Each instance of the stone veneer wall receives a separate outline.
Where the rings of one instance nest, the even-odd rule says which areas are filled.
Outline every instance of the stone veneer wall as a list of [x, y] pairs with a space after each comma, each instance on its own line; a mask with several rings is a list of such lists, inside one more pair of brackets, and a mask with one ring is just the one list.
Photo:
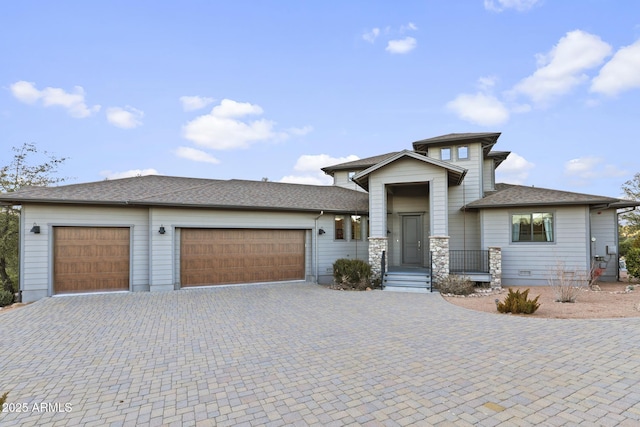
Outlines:
[[502, 268], [501, 261], [502, 263], [501, 247], [489, 247], [489, 271], [491, 278], [491, 289], [501, 289], [501, 284]]
[[382, 254], [384, 250], [387, 254], [386, 258], [387, 260], [387, 266], [388, 264], [388, 237], [369, 237], [369, 263], [371, 267], [372, 271], [372, 282], [378, 279], [382, 280], [381, 265]]
[[449, 276], [449, 236], [430, 236], [430, 249], [432, 253], [432, 279], [436, 285]]

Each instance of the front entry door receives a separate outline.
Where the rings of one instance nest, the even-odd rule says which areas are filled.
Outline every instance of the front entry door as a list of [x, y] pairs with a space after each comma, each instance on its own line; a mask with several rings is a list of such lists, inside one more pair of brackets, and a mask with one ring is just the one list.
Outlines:
[[422, 223], [420, 215], [404, 215], [402, 218], [402, 263], [405, 265], [414, 265], [418, 266], [422, 265]]

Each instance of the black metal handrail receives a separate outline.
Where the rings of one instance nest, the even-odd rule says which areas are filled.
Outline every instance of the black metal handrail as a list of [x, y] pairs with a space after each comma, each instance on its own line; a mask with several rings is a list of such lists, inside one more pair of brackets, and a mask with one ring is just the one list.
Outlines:
[[381, 289], [384, 289], [384, 276], [386, 272], [386, 251], [382, 251], [381, 260], [381, 268], [380, 281], [381, 279], [380, 285]]
[[449, 269], [451, 273], [464, 273], [468, 272], [489, 273], [489, 250], [449, 250]]

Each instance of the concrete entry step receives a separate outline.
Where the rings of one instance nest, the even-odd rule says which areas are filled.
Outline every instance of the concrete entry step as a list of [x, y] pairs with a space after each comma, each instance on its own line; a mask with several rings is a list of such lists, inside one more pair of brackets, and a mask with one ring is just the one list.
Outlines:
[[386, 272], [383, 277], [383, 290], [390, 290], [410, 292], [418, 292], [422, 291], [427, 292], [431, 292], [431, 276], [428, 270], [421, 269], [417, 270], [390, 271]]

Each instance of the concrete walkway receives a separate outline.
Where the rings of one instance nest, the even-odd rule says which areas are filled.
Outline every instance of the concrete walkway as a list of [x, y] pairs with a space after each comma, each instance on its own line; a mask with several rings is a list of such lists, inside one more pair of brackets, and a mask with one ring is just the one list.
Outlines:
[[0, 314], [0, 394], [9, 390], [8, 403], [0, 417], [0, 426], [266, 425], [381, 426], [430, 425], [606, 425], [636, 426], [640, 424], [640, 319], [596, 320], [546, 320], [473, 312], [447, 304], [438, 294], [412, 294], [379, 292], [341, 292], [310, 284], [278, 284], [166, 292], [96, 295], [44, 299], [24, 308]]

